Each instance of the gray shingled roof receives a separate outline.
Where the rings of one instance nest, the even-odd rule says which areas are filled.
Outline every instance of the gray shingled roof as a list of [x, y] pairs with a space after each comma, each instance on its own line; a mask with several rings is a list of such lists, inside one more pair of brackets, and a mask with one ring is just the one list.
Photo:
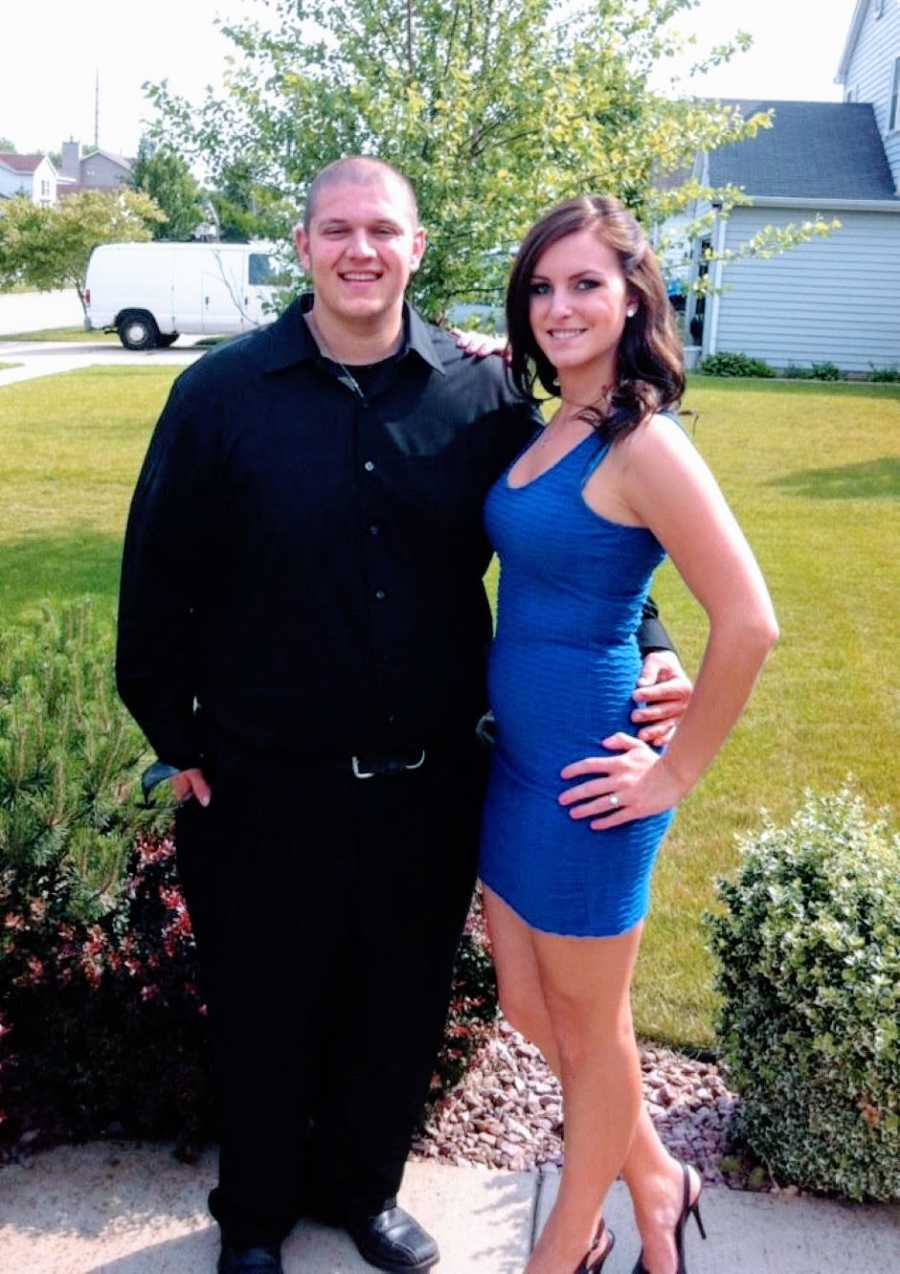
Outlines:
[[732, 100], [726, 104], [738, 106], [745, 117], [770, 109], [774, 110], [774, 128], [759, 131], [755, 139], [724, 147], [709, 154], [710, 182], [713, 186], [732, 184], [742, 187], [751, 195], [808, 198], [875, 199], [896, 199], [894, 184], [872, 107], [864, 103]]

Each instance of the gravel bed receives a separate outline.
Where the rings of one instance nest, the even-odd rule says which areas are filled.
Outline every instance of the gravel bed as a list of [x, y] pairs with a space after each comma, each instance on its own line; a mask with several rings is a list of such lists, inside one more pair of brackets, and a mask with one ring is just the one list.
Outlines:
[[[512, 1171], [524, 1171], [544, 1164], [562, 1165], [562, 1099], [559, 1085], [537, 1049], [502, 1021], [462, 1082], [434, 1108], [420, 1138], [413, 1145], [415, 1157], [441, 1160], [454, 1164], [476, 1164]], [[664, 1143], [677, 1158], [695, 1165], [709, 1184], [729, 1184], [721, 1168], [730, 1118], [739, 1098], [728, 1089], [715, 1063], [690, 1058], [665, 1048], [643, 1046], [641, 1052], [644, 1092], [652, 1119]]]

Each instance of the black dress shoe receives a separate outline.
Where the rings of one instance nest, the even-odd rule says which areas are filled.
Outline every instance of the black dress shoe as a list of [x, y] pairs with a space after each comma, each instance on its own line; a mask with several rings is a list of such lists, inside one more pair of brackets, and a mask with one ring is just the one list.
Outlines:
[[284, 1274], [282, 1263], [280, 1257], [280, 1245], [261, 1245], [245, 1248], [239, 1248], [223, 1241], [217, 1267], [218, 1274]]
[[372, 1265], [391, 1274], [417, 1274], [431, 1269], [439, 1259], [439, 1251], [436, 1243], [412, 1216], [399, 1207], [392, 1206], [375, 1215], [345, 1222], [345, 1227], [365, 1260]]

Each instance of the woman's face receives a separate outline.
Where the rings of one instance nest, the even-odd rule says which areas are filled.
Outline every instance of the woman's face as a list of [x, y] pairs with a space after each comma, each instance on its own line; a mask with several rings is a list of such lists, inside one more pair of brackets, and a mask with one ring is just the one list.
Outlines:
[[536, 342], [553, 366], [562, 371], [597, 362], [604, 374], [614, 372], [615, 356], [622, 334], [629, 305], [628, 285], [617, 254], [599, 238], [594, 230], [588, 229], [569, 235], [550, 246], [537, 261], [530, 285], [530, 322]]

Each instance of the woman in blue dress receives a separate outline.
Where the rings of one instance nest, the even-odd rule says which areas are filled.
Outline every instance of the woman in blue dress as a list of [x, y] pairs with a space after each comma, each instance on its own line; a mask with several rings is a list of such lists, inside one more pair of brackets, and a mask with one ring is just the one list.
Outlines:
[[[558, 207], [532, 228], [521, 246], [509, 284], [507, 308], [513, 378], [525, 394], [538, 383], [561, 403], [554, 417], [488, 494], [485, 522], [501, 561], [497, 636], [491, 653], [490, 692], [498, 733], [483, 823], [481, 873], [503, 1011], [510, 1022], [538, 1044], [562, 1082], [565, 1105], [565, 1164], [558, 1199], [527, 1266], [527, 1274], [598, 1272], [614, 1242], [600, 1217], [607, 1190], [621, 1171], [631, 1191], [642, 1247], [635, 1274], [683, 1274], [685, 1220], [699, 1213], [700, 1176], [665, 1151], [642, 1104], [640, 1064], [630, 1010], [630, 985], [648, 904], [652, 867], [676, 805], [696, 783], [739, 716], [778, 630], [770, 601], [755, 559], [710, 472], [673, 417], [684, 387], [679, 344], [658, 263], [635, 219], [614, 199], [589, 195]], [[629, 722], [640, 659], [635, 635], [653, 572], [667, 553], [708, 615], [711, 630], [693, 698], [671, 743], [662, 753], [632, 735]]]

